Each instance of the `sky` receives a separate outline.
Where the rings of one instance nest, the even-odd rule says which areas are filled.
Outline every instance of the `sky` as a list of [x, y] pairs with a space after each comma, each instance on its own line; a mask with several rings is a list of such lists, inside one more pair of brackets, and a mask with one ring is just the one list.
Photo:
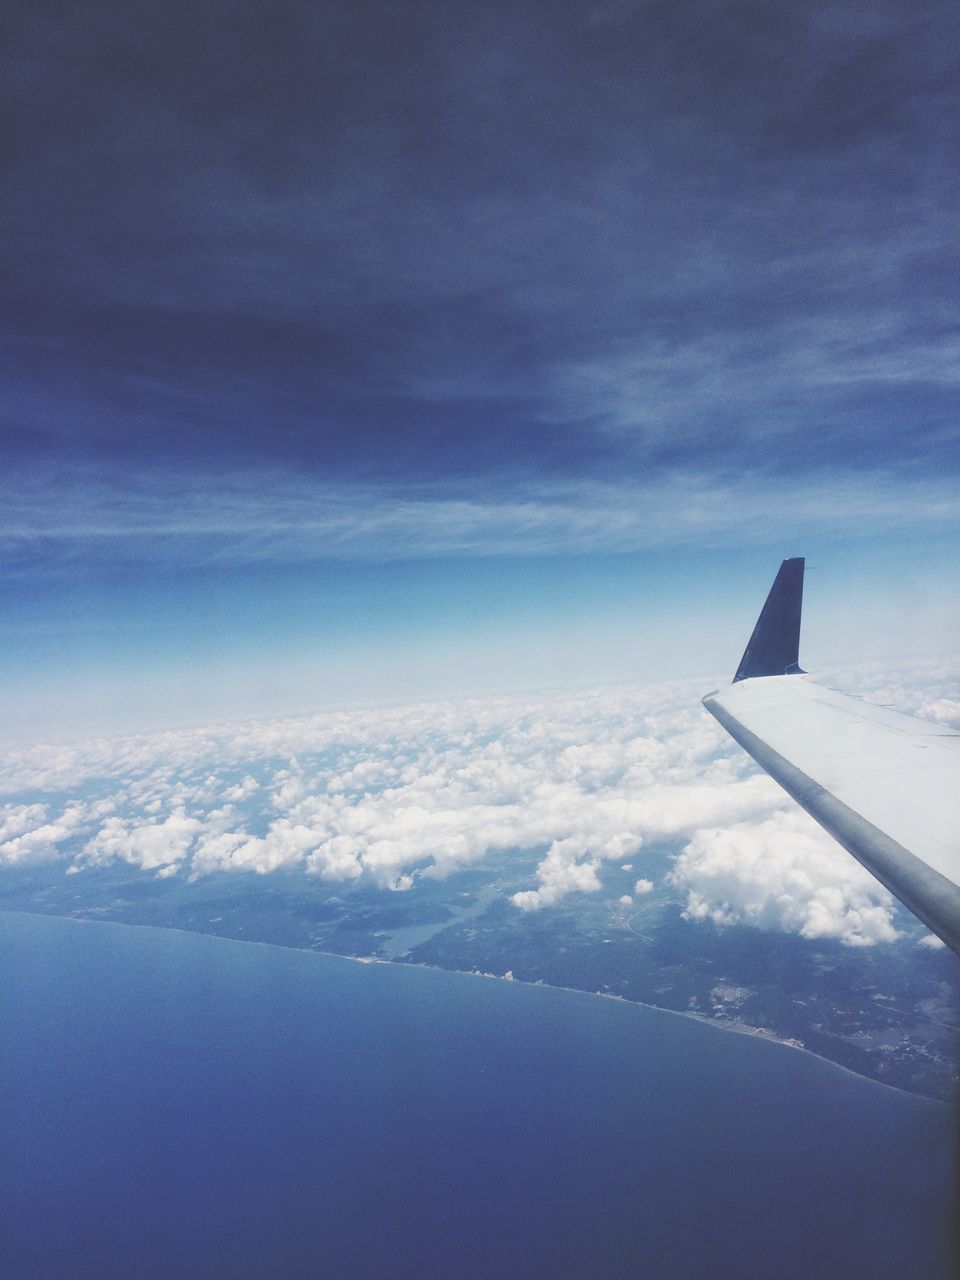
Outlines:
[[948, 653], [960, 619], [958, 582], [957, 71], [960, 13], [949, 3], [537, 3], [455, 0], [396, 3], [35, 3], [6, 6], [2, 31], [6, 274], [0, 318], [4, 357], [0, 485], [0, 737], [17, 742], [251, 714], [537, 686], [731, 674], [781, 558], [808, 556], [805, 663]]

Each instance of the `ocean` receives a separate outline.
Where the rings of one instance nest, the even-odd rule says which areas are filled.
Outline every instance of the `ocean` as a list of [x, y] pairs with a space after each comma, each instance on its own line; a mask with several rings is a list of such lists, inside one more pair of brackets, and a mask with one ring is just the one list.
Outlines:
[[494, 1277], [607, 1277], [863, 1280], [948, 1277], [956, 1119], [952, 1108], [880, 1086], [792, 1048], [722, 1031], [668, 1013], [579, 993], [392, 964], [377, 964], [157, 929], [2, 913], [0, 920], [0, 1271], [7, 1280], [130, 1280]]

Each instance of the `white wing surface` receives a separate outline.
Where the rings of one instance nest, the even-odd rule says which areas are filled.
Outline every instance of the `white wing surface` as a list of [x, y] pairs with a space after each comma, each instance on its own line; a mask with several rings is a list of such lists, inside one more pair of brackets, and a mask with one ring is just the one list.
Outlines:
[[960, 736], [953, 730], [877, 706], [818, 684], [797, 666], [804, 560], [784, 560], [730, 689], [706, 695], [704, 705], [743, 748], [840, 843], [953, 949], [960, 954]]

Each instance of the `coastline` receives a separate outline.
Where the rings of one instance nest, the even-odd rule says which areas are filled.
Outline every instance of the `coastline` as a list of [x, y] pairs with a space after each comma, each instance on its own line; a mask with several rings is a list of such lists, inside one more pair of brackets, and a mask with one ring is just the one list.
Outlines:
[[417, 969], [516, 984], [528, 988], [546, 988], [586, 997], [603, 999], [622, 1005], [644, 1009], [698, 1023], [718, 1031], [741, 1035], [791, 1049], [876, 1087], [952, 1109], [957, 1109], [951, 1102], [881, 1081], [857, 1071], [812, 1050], [792, 1039], [781, 1038], [769, 1030], [727, 1020], [714, 1019], [700, 1013], [666, 1008], [610, 993], [554, 984], [544, 980], [532, 981], [515, 978], [510, 970], [505, 974], [442, 967], [437, 965], [371, 956], [352, 956], [337, 952], [270, 942], [171, 926], [93, 918], [89, 916], [13, 910], [0, 909], [0, 916], [19, 916], [32, 919], [61, 920], [80, 925], [102, 926], [163, 932], [309, 955], [321, 956], [361, 965], [383, 965], [403, 969]]

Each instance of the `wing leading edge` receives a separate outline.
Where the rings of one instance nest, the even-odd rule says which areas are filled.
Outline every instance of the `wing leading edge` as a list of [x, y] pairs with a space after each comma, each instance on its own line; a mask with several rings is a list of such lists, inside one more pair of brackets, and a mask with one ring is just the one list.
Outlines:
[[733, 738], [817, 821], [954, 951], [960, 953], [960, 735], [948, 728], [891, 711], [817, 684], [798, 667], [804, 560], [797, 558], [783, 561], [730, 688], [708, 694], [702, 703]]

